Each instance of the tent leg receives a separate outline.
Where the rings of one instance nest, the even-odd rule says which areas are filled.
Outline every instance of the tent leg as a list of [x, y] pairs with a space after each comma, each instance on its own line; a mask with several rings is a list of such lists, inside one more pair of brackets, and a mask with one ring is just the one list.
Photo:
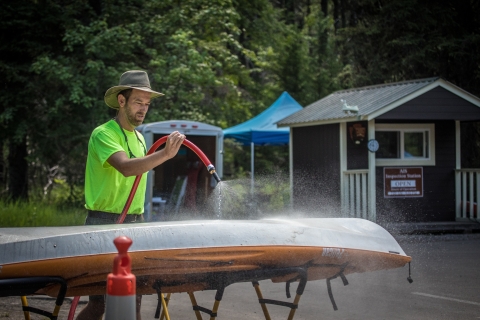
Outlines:
[[251, 142], [251, 193], [253, 197], [254, 191], [254, 169], [255, 171], [254, 164], [254, 144], [255, 143]]

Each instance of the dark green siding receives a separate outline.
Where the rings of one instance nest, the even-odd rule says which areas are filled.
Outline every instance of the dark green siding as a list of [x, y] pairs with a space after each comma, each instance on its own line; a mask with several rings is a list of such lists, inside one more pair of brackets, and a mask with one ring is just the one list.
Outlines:
[[312, 216], [338, 216], [340, 213], [340, 157], [339, 134], [339, 124], [331, 124], [327, 125], [292, 128], [293, 132], [293, 201], [295, 210], [312, 214]]

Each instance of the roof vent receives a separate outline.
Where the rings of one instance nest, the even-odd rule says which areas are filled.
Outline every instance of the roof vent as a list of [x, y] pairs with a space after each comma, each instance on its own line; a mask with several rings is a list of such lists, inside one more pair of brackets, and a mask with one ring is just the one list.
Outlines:
[[346, 100], [341, 99], [340, 101], [342, 102], [342, 111], [348, 114], [352, 113], [353, 114], [357, 114], [359, 111], [358, 106], [351, 106], [347, 105], [347, 104]]

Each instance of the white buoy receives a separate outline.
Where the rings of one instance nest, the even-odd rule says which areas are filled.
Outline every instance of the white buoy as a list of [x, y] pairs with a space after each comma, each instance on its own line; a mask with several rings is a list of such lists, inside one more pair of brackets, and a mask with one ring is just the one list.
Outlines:
[[132, 243], [131, 239], [125, 236], [120, 236], [114, 239], [114, 243], [119, 253], [114, 259], [113, 270], [107, 277], [106, 307], [105, 316], [105, 320], [136, 320], [136, 279], [135, 275], [131, 273], [131, 260], [127, 252]]

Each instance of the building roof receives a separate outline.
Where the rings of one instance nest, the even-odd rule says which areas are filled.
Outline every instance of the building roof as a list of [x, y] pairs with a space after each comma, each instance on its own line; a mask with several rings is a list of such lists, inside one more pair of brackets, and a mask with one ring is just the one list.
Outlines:
[[[361, 120], [371, 120], [428, 91], [438, 86], [441, 86], [480, 107], [480, 100], [462, 89], [438, 77], [430, 78], [377, 85], [338, 91], [335, 92], [307, 106], [301, 110], [283, 119], [277, 123], [279, 127], [299, 126], [308, 125], [334, 123]], [[358, 112], [343, 111], [345, 103], [348, 107], [358, 108]]]

